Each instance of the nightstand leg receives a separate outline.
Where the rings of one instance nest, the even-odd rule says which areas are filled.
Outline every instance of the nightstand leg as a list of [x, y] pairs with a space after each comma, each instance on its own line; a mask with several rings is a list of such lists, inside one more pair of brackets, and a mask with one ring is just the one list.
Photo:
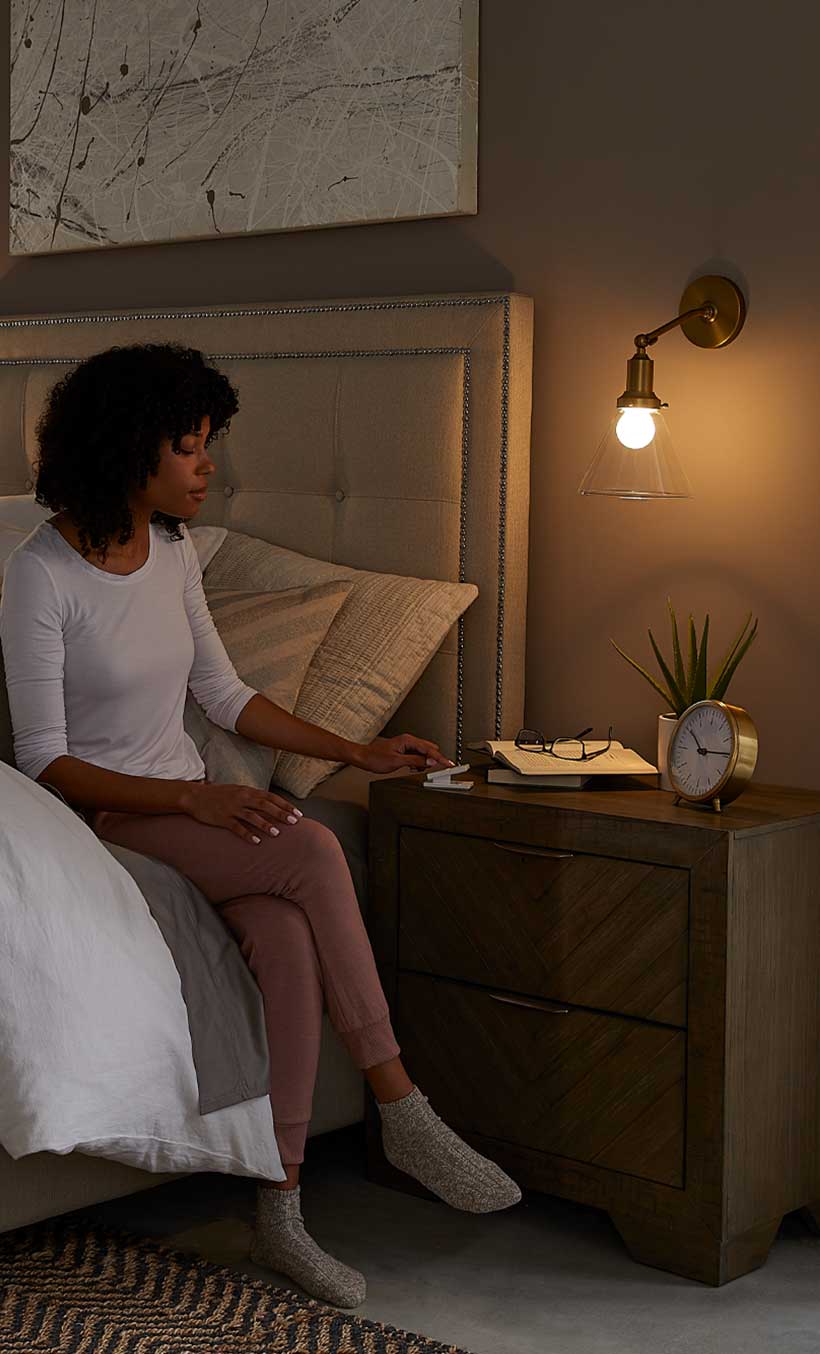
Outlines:
[[727, 1283], [763, 1265], [782, 1220], [781, 1216], [752, 1228], [741, 1236], [722, 1241], [697, 1219], [666, 1222], [654, 1215], [629, 1215], [609, 1213], [633, 1260], [715, 1286]]

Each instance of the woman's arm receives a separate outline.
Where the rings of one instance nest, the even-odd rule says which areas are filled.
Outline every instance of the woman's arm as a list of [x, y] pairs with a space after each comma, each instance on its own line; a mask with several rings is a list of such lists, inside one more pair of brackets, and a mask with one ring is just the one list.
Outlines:
[[262, 745], [311, 757], [342, 762], [356, 766], [363, 766], [364, 745], [349, 741], [317, 725], [305, 721], [281, 708], [262, 694], [257, 692], [243, 707], [236, 721], [235, 730], [245, 737]]
[[298, 718], [257, 693], [242, 710], [236, 722], [236, 731], [260, 744], [330, 761], [340, 761], [372, 772], [389, 773], [402, 768], [418, 770], [428, 767], [453, 767], [454, 763], [443, 755], [436, 744], [411, 734], [396, 735], [391, 738], [376, 737], [368, 745], [350, 742], [326, 729]]
[[14, 757], [17, 769], [33, 779], [55, 758], [68, 752], [63, 684], [65, 660], [62, 603], [49, 569], [32, 551], [17, 549], [8, 559], [4, 573], [0, 623], [6, 683], [14, 740]]
[[72, 807], [149, 814], [184, 813], [188, 811], [197, 782], [169, 780], [159, 778], [134, 776], [102, 768], [70, 755], [61, 755], [49, 764], [35, 779], [39, 782], [45, 781], [57, 788]]
[[217, 631], [204, 593], [202, 574], [193, 542], [185, 528], [184, 533], [183, 554], [185, 575], [183, 601], [194, 644], [194, 657], [188, 677], [188, 687], [208, 718], [217, 725], [229, 731], [235, 731], [237, 718], [243, 707], [258, 693], [240, 679]]
[[[242, 710], [236, 722], [237, 732], [266, 746], [278, 747], [333, 761], [340, 761], [372, 770], [391, 771], [403, 765], [418, 769], [424, 765], [424, 756], [400, 755], [404, 751], [428, 752], [427, 764], [454, 765], [439, 753], [435, 745], [408, 736], [391, 740], [377, 739], [370, 746], [349, 742], [320, 727], [298, 719], [257, 693]], [[50, 763], [37, 778], [55, 786], [73, 807], [151, 814], [191, 813], [200, 783], [131, 776], [101, 768], [66, 754]]]

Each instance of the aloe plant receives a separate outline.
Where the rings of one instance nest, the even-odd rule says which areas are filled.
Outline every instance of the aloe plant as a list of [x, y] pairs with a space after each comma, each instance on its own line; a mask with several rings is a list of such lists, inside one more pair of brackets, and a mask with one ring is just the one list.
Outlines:
[[736, 669], [756, 636], [758, 623], [749, 612], [740, 631], [710, 680], [707, 679], [707, 660], [709, 629], [709, 614], [705, 618], [699, 641], [692, 614], [688, 619], [688, 656], [684, 665], [676, 617], [670, 598], [666, 598], [672, 629], [672, 665], [666, 662], [650, 629], [647, 633], [666, 686], [620, 648], [615, 641], [610, 640], [616, 650], [654, 689], [663, 699], [667, 706], [679, 716], [693, 703], [706, 699], [723, 699]]

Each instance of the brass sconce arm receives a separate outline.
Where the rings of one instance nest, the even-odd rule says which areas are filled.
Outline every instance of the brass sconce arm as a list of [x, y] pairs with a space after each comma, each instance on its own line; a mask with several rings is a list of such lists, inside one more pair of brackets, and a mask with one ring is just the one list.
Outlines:
[[737, 285], [729, 279], [719, 276], [709, 275], [698, 279], [686, 288], [680, 300], [680, 312], [673, 320], [649, 332], [638, 334], [635, 339], [636, 350], [641, 354], [662, 335], [679, 325], [688, 340], [697, 346], [708, 349], [727, 346], [736, 337], [743, 327], [746, 311], [745, 298]]
[[671, 321], [651, 331], [635, 336], [635, 354], [627, 361], [627, 385], [617, 402], [617, 407], [657, 410], [664, 406], [653, 390], [653, 363], [646, 351], [660, 336], [679, 326], [689, 341], [702, 348], [715, 348], [725, 346], [733, 340], [741, 330], [745, 317], [745, 300], [738, 287], [731, 280], [717, 276], [706, 276], [689, 285], [681, 297], [679, 314]]
[[719, 310], [715, 304], [709, 302], [685, 311], [669, 322], [649, 332], [638, 334], [634, 340], [636, 350], [642, 351], [656, 342], [659, 337], [689, 320], [700, 317], [711, 323], [716, 319]]

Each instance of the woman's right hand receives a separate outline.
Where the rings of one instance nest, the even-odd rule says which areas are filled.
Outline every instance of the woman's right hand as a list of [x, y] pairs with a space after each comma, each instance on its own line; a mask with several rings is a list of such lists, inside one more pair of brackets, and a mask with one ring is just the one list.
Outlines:
[[[185, 811], [199, 822], [226, 828], [247, 841], [257, 843], [262, 835], [278, 835], [280, 829], [276, 824], [283, 822], [289, 827], [297, 825], [303, 815], [279, 795], [253, 787], [233, 784], [214, 784], [206, 782], [191, 782], [185, 802]], [[297, 823], [291, 824], [288, 820], [289, 816], [295, 817]]]

